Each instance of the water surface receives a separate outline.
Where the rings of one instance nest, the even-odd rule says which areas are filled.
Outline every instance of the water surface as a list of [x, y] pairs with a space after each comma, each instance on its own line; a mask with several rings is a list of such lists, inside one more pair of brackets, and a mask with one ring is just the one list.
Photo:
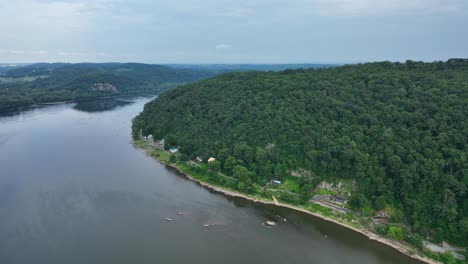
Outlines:
[[[333, 264], [338, 263], [418, 263], [392, 249], [371, 241], [349, 230], [294, 211], [256, 204], [215, 194], [179, 176], [171, 170], [151, 159], [130, 144], [131, 119], [138, 114], [149, 99], [141, 98], [128, 105], [112, 107], [105, 103], [100, 102], [108, 111], [98, 112], [94, 106], [86, 105], [86, 109], [70, 104], [46, 107], [8, 116], [0, 117], [0, 264], [31, 263], [111, 264], [129, 263], [319, 263]], [[270, 219], [278, 221], [277, 214], [288, 219], [272, 229], [261, 224]], [[189, 216], [178, 216], [178, 210], [193, 213]], [[204, 228], [203, 224], [218, 224], [210, 228]], [[174, 218], [172, 222], [164, 221], [165, 217]]]

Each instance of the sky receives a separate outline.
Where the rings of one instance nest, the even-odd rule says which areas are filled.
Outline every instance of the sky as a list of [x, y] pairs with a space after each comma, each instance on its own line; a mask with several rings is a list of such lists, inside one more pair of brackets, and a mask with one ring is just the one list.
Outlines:
[[197, 0], [0, 0], [0, 63], [63, 62], [105, 62], [182, 63], [346, 63], [389, 60], [394, 61], [416, 60], [429, 61], [468, 57], [468, 0]]

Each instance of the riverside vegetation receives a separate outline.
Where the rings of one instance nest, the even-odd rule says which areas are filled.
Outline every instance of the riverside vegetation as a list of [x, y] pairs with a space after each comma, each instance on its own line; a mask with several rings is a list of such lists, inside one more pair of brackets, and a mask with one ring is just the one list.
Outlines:
[[[139, 141], [139, 132], [165, 140], [167, 146], [179, 146], [178, 164], [181, 170], [202, 180], [255, 196], [270, 198], [272, 194], [281, 201], [297, 205], [327, 215], [337, 214], [330, 209], [308, 202], [313, 195], [324, 191], [317, 188], [321, 182], [348, 182], [345, 193], [349, 198], [347, 208], [362, 215], [350, 213], [336, 216], [361, 227], [371, 227], [374, 231], [400, 241], [404, 240], [422, 250], [425, 237], [437, 242], [448, 241], [461, 246], [468, 245], [468, 201], [467, 197], [468, 145], [468, 60], [453, 59], [446, 62], [423, 63], [419, 62], [393, 63], [387, 62], [352, 65], [326, 69], [290, 70], [279, 72], [255, 72], [230, 73], [192, 84], [180, 86], [164, 93], [146, 105], [144, 111], [133, 121], [133, 133], [135, 140]], [[380, 210], [391, 213], [388, 225], [372, 224], [372, 217]], [[216, 162], [193, 166], [186, 162], [198, 156], [216, 158]], [[432, 257], [446, 263], [456, 263], [450, 252], [439, 255], [427, 252]], [[283, 181], [282, 191], [278, 191], [267, 184], [274, 180]], [[174, 155], [170, 161], [176, 162]]]

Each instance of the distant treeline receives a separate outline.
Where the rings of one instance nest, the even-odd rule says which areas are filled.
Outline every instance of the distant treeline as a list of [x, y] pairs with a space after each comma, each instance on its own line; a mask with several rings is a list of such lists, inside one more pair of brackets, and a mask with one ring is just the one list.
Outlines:
[[[0, 111], [6, 110], [48, 102], [67, 101], [93, 98], [116, 95], [127, 95], [145, 93], [158, 93], [174, 86], [199, 80], [214, 76], [214, 72], [192, 69], [177, 69], [167, 66], [132, 63], [103, 63], [99, 64], [89, 63], [72, 64], [60, 63], [49, 64], [42, 63], [19, 67], [10, 68], [6, 71], [0, 73]], [[117, 88], [113, 90], [104, 90], [92, 89], [93, 85], [99, 83], [109, 84]]]

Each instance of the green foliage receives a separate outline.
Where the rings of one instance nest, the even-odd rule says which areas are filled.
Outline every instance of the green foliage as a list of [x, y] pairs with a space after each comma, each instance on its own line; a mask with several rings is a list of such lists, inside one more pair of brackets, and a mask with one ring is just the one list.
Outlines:
[[301, 191], [301, 184], [298, 178], [287, 178], [285, 179], [284, 179], [283, 183], [281, 186], [281, 188], [286, 190], [287, 191], [295, 192], [296, 193], [300, 193]]
[[449, 251], [445, 251], [444, 253], [440, 254], [439, 259], [440, 257], [440, 261], [441, 261], [445, 264], [456, 264], [457, 262], [455, 258], [451, 252]]
[[320, 189], [317, 193], [317, 194], [322, 195], [336, 195], [336, 192], [326, 189]]
[[[291, 70], [280, 72], [254, 72], [232, 73], [170, 90], [146, 105], [145, 110], [134, 120], [134, 131], [141, 130], [169, 140], [188, 155], [214, 156], [221, 161], [223, 172], [232, 176], [235, 166], [241, 166], [249, 172], [250, 183], [264, 183], [275, 179], [284, 181], [292, 171], [303, 169], [309, 171], [318, 178], [329, 180], [346, 179], [356, 183], [356, 189], [349, 202], [350, 208], [378, 210], [391, 206], [399, 210], [394, 219], [405, 223], [424, 236], [435, 233], [437, 239], [447, 239], [460, 244], [468, 244], [468, 231], [466, 219], [468, 215], [467, 177], [468, 165], [468, 60], [450, 60], [446, 62], [423, 63], [419, 62], [393, 63], [387, 62], [352, 65], [327, 69]], [[301, 193], [310, 192], [310, 184], [301, 184]], [[244, 185], [249, 185], [249, 181], [243, 180]]]
[[390, 226], [388, 229], [387, 234], [395, 239], [399, 240], [403, 240], [404, 239], [404, 235], [402, 229], [398, 226]]
[[216, 172], [220, 171], [221, 165], [220, 161], [216, 160], [212, 161], [207, 164], [208, 168], [209, 169]]
[[381, 224], [379, 224], [375, 226], [375, 230], [378, 234], [383, 235], [387, 235], [389, 230], [389, 227], [387, 225]]
[[365, 195], [361, 193], [354, 193], [350, 198], [348, 202], [349, 209], [350, 208], [354, 210], [358, 210], [363, 208], [367, 206], [368, 205], [368, 201]]
[[411, 244], [417, 248], [422, 249], [423, 247], [423, 237], [417, 234], [407, 234], [409, 235], [405, 237], [405, 241], [406, 241]]
[[189, 160], [189, 158], [187, 154], [181, 153], [179, 158], [181, 162], [182, 161], [185, 162]]

